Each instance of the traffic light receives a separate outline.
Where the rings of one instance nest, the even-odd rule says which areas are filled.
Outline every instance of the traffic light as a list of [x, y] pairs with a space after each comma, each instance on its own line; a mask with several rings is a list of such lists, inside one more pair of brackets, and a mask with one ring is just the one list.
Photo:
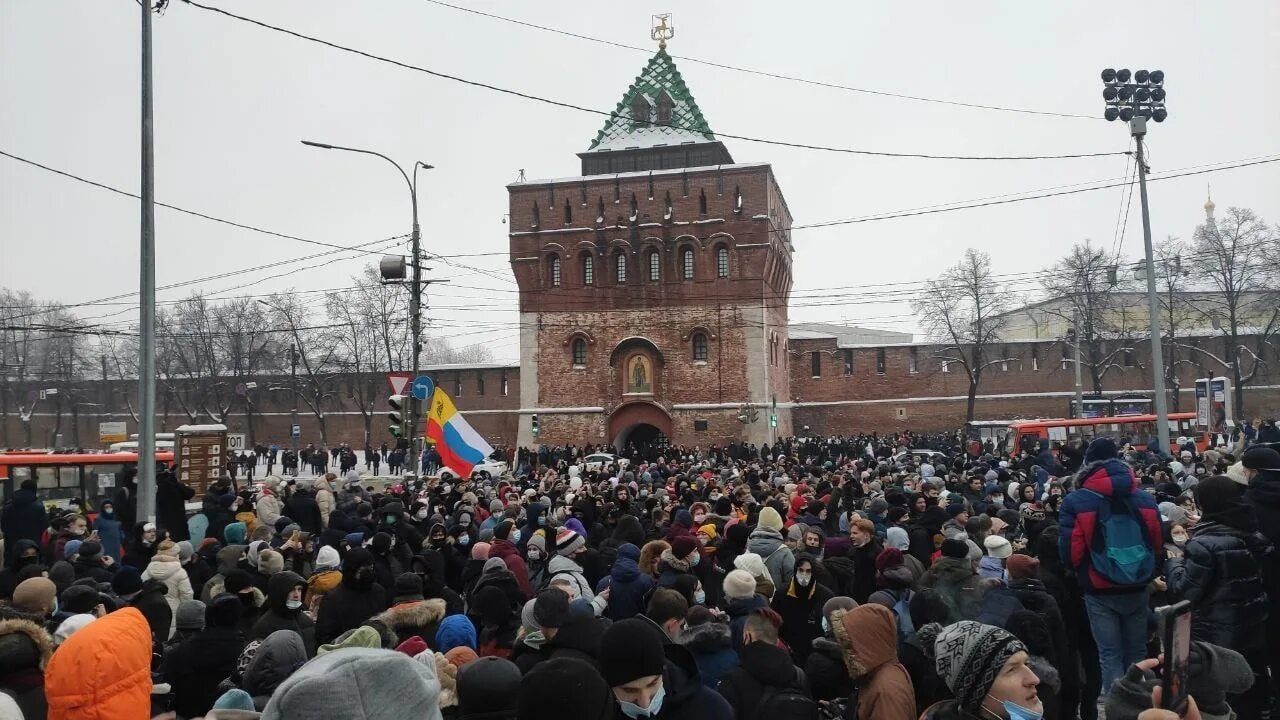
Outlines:
[[753, 406], [748, 406], [748, 410], [747, 414], [749, 423], [754, 423], [758, 421], [759, 417], [759, 413], [758, 409]]
[[531, 425], [532, 435], [536, 437], [539, 433], [539, 425], [538, 416], [536, 412], [531, 415]]
[[770, 414], [770, 427], [777, 427], [777, 414]]
[[404, 416], [407, 405], [407, 398], [405, 395], [397, 394], [389, 396], [388, 403], [390, 410], [388, 417], [390, 422], [388, 429], [392, 436], [399, 438], [403, 435]]

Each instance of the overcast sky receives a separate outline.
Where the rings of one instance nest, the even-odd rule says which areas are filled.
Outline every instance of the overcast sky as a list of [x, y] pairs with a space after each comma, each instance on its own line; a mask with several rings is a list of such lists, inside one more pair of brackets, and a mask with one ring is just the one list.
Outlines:
[[[656, 46], [648, 38], [651, 13], [674, 13], [673, 54], [867, 89], [1100, 117], [1102, 67], [1161, 68], [1167, 73], [1169, 121], [1151, 127], [1149, 157], [1153, 173], [1280, 153], [1280, 4], [1270, 0], [1211, 3], [824, 3], [727, 2], [637, 3], [456, 1], [460, 5], [646, 48], [643, 53], [525, 28], [418, 0], [357, 3], [322, 0], [208, 0], [208, 4], [433, 70], [593, 108], [611, 111]], [[474, 270], [434, 262], [435, 276], [453, 280], [430, 290], [432, 332], [490, 345], [500, 359], [517, 357], [514, 283], [507, 264], [506, 186], [523, 167], [530, 179], [578, 175], [578, 158], [604, 121], [600, 116], [544, 105], [378, 63], [174, 2], [155, 22], [155, 129], [157, 200], [322, 243], [354, 245], [409, 232], [409, 196], [398, 173], [377, 158], [305, 148], [301, 138], [379, 150], [407, 166], [420, 159], [437, 167], [419, 179], [424, 249], [444, 255], [502, 253], [453, 259]], [[0, 150], [135, 192], [139, 182], [139, 11], [130, 1], [4, 0], [0, 13]], [[915, 332], [905, 292], [976, 247], [990, 253], [999, 274], [1025, 273], [1050, 265], [1078, 240], [1113, 247], [1124, 197], [1120, 188], [1044, 200], [795, 232], [793, 321], [818, 319]], [[1123, 124], [922, 103], [819, 87], [676, 60], [713, 131], [859, 149], [939, 154], [1028, 155], [1125, 151], [1130, 140]], [[68, 304], [137, 290], [138, 202], [0, 157], [0, 284]], [[978, 162], [878, 158], [725, 140], [735, 161], [770, 161], [798, 225], [1122, 177], [1127, 158]], [[320, 253], [325, 249], [156, 209], [159, 286]], [[1280, 163], [1150, 184], [1153, 236], [1192, 236], [1210, 183], [1220, 211], [1237, 204], [1280, 222]], [[249, 283], [242, 293], [337, 288], [375, 256], [349, 253], [195, 284], [210, 294]], [[127, 329], [137, 313], [129, 299], [79, 309], [96, 322]], [[1135, 197], [1121, 246], [1131, 258], [1142, 254], [1141, 222]], [[873, 284], [846, 304], [831, 304], [829, 287], [851, 292]], [[1036, 283], [1014, 277], [1009, 293], [1032, 293]], [[161, 300], [183, 297], [186, 288], [160, 293]]]

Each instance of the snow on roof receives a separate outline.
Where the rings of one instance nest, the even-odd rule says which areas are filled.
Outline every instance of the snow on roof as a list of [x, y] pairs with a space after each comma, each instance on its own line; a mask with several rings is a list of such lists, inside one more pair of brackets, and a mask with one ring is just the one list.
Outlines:
[[[597, 181], [603, 178], [611, 177], [621, 179], [647, 177], [651, 176], [658, 177], [712, 170], [727, 171], [764, 167], [770, 167], [768, 162], [751, 162], [691, 167], [685, 167], [655, 170], [648, 170], [585, 176], [578, 176], [531, 180], [507, 184], [508, 189], [534, 187], [541, 185], [556, 184], [589, 180]], [[769, 216], [760, 216], [766, 219]]]
[[[587, 151], [603, 151], [696, 143], [715, 142], [715, 137], [673, 61], [664, 49], [659, 49], [626, 92], [611, 116], [592, 142]], [[659, 105], [669, 106], [670, 119], [658, 125]], [[646, 110], [647, 117], [639, 119], [633, 117], [633, 109]]]
[[226, 432], [228, 429], [225, 424], [190, 424], [178, 426], [175, 430], [175, 434], [186, 433], [201, 433]]

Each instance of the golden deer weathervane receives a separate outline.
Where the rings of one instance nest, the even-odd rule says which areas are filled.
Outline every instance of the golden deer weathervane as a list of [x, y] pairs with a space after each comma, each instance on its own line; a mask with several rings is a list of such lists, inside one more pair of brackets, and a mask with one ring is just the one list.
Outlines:
[[671, 15], [670, 13], [665, 13], [652, 16], [653, 23], [651, 30], [651, 38], [658, 41], [660, 50], [666, 49], [666, 41], [674, 37], [674, 27], [669, 22]]

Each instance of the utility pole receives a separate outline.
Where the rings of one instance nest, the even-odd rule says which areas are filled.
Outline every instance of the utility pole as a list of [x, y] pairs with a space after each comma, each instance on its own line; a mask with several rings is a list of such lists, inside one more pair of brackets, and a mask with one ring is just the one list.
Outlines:
[[141, 0], [141, 166], [140, 281], [139, 320], [140, 330], [139, 397], [140, 401], [139, 444], [136, 506], [136, 516], [154, 523], [156, 481], [155, 446], [155, 285], [153, 109], [152, 46], [152, 0]]
[[298, 425], [298, 403], [297, 370], [299, 358], [295, 343], [291, 343], [290, 348], [291, 384], [291, 388], [293, 397], [291, 419], [291, 427], [290, 432], [292, 448], [295, 453], [298, 451], [299, 437], [293, 433], [293, 428]]
[[1154, 255], [1151, 236], [1143, 140], [1146, 134], [1148, 118], [1160, 124], [1167, 118], [1165, 81], [1165, 73], [1160, 70], [1149, 71], [1142, 69], [1132, 73], [1127, 69], [1106, 68], [1101, 75], [1104, 85], [1103, 95], [1106, 106], [1104, 116], [1107, 121], [1122, 120], [1127, 122], [1136, 147], [1135, 155], [1139, 181], [1146, 267], [1154, 402], [1160, 455], [1168, 455], [1170, 444], [1161, 325], [1155, 278]]
[[1077, 306], [1073, 318], [1074, 348], [1074, 383], [1075, 405], [1075, 417], [1080, 418], [1084, 417], [1083, 406], [1082, 373], [1082, 356], [1080, 340], [1080, 314]]

